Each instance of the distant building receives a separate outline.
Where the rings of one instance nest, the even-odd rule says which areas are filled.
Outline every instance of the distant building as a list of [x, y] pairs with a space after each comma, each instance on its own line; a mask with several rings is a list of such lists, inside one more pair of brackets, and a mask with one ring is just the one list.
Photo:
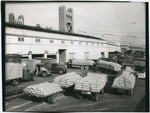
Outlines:
[[24, 25], [24, 16], [22, 15], [20, 15], [16, 20], [15, 17], [14, 13], [10, 13], [9, 16], [9, 23], [21, 24]]
[[129, 45], [127, 44], [125, 45], [121, 45], [121, 51], [124, 52], [128, 50], [129, 50]]
[[142, 50], [140, 51], [145, 51], [145, 48], [144, 47], [136, 46], [132, 46], [128, 44], [124, 44], [126, 45], [121, 45], [121, 51], [124, 52], [128, 50], [132, 50], [133, 52], [135, 51]]
[[60, 6], [59, 9], [59, 29], [60, 31], [73, 33], [74, 31], [74, 21], [73, 14], [73, 10], [74, 9], [70, 8], [66, 10], [66, 7], [64, 6]]
[[15, 22], [15, 18], [14, 13], [10, 13], [9, 16], [9, 23], [14, 23]]

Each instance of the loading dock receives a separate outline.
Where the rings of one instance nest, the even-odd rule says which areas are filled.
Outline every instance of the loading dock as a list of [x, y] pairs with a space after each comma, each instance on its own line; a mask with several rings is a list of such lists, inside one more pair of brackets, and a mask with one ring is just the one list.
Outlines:
[[58, 50], [59, 52], [59, 62], [60, 64], [64, 64], [66, 61], [66, 49], [60, 49]]

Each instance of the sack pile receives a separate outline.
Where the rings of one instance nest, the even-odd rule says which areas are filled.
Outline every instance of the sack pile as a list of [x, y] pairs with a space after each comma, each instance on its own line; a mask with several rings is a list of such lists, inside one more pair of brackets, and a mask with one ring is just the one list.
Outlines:
[[76, 80], [75, 87], [74, 89], [77, 90], [96, 92], [100, 92], [101, 90], [102, 89], [103, 89], [106, 84], [107, 80], [107, 75], [105, 74], [91, 73], [87, 73], [89, 74], [85, 77], [77, 81]]
[[136, 80], [134, 75], [130, 72], [128, 71], [124, 71], [121, 76], [119, 76], [115, 79], [113, 83], [112, 88], [118, 88], [130, 90], [134, 88], [135, 83], [135, 79]]
[[24, 90], [25, 93], [28, 94], [38, 97], [45, 97], [58, 92], [62, 91], [61, 87], [57, 84], [53, 83], [44, 82], [44, 83], [37, 84], [29, 86], [26, 88]]
[[80, 75], [74, 72], [70, 72], [72, 73], [68, 73], [57, 77], [56, 76], [53, 82], [58, 84], [62, 87], [67, 88], [75, 84], [75, 80], [76, 81], [82, 78]]
[[84, 60], [78, 59], [74, 59], [72, 62], [72, 64], [77, 65], [94, 65], [96, 63], [92, 60]]
[[104, 60], [99, 60], [97, 66], [103, 68], [115, 71], [119, 72], [117, 71], [121, 71], [121, 67], [123, 67], [121, 65], [113, 62], [103, 61]]

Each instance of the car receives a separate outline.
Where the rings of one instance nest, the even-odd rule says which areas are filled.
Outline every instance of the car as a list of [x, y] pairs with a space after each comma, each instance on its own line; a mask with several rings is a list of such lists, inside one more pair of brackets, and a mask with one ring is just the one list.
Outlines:
[[52, 69], [51, 67], [52, 73], [59, 73], [60, 74], [67, 73], [67, 68], [65, 64], [56, 63], [52, 63]]

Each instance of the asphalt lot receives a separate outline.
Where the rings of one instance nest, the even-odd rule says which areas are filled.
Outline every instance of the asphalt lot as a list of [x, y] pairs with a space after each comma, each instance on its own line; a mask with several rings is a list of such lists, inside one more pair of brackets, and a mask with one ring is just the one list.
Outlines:
[[[66, 112], [84, 111], [93, 112], [91, 111], [98, 112], [134, 112], [138, 112], [145, 111], [145, 80], [143, 79], [138, 79], [134, 88], [134, 92], [132, 96], [127, 95], [123, 94], [114, 94], [112, 89], [111, 86], [115, 77], [113, 76], [108, 76], [108, 81], [105, 88], [105, 93], [99, 95], [99, 100], [95, 102], [90, 99], [90, 96], [86, 95], [83, 96], [83, 99], [77, 99], [73, 91], [69, 91], [64, 93], [60, 93], [57, 95], [57, 99], [55, 104], [50, 104], [44, 101], [44, 99], [42, 100], [34, 100], [27, 95], [25, 95], [21, 92], [23, 88], [24, 88], [30, 85], [39, 83], [47, 81], [48, 82], [52, 82], [55, 77], [60, 75], [56, 74], [54, 74], [50, 77], [44, 78], [40, 77], [36, 77], [36, 81], [24, 81], [22, 82], [17, 86], [6, 85], [6, 89], [5, 108], [6, 111], [16, 112], [21, 111], [37, 111], [35, 112], [42, 111], [40, 112], [45, 111], [50, 112], [54, 111], [57, 112], [61, 111]], [[86, 76], [87, 72], [88, 71], [77, 69], [68, 69], [68, 72], [72, 72], [72, 71], [76, 72], [82, 76]]]

